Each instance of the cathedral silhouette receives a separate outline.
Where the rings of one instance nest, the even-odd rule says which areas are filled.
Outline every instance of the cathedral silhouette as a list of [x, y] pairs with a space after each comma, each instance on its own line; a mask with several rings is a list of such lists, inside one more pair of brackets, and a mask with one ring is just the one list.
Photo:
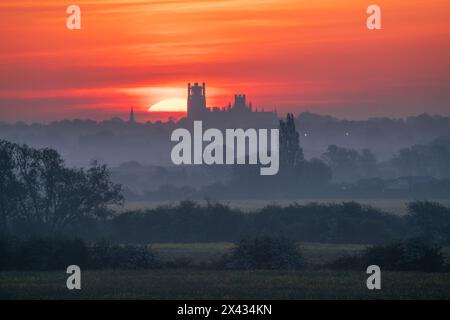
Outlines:
[[247, 103], [247, 98], [245, 94], [235, 94], [233, 106], [230, 101], [227, 107], [216, 107], [208, 108], [206, 102], [206, 85], [204, 81], [200, 87], [199, 83], [190, 84], [189, 82], [187, 87], [188, 91], [187, 104], [187, 119], [191, 121], [200, 120], [210, 123], [217, 123], [221, 124], [228, 123], [232, 123], [236, 125], [248, 126], [253, 125], [257, 126], [277, 122], [277, 115], [276, 111], [269, 112], [254, 110], [251, 102]]

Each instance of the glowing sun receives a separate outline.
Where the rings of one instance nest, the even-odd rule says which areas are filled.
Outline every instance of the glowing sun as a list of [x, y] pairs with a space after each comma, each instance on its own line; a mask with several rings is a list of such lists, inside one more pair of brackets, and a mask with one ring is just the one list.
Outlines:
[[186, 112], [187, 108], [187, 104], [186, 99], [182, 98], [174, 98], [170, 99], [166, 99], [161, 101], [149, 107], [148, 111], [151, 112]]

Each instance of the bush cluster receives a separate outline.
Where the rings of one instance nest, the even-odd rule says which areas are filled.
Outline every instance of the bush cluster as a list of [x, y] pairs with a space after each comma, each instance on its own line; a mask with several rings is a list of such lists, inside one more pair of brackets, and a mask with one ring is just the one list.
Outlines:
[[0, 270], [25, 270], [40, 271], [64, 269], [73, 264], [78, 265], [82, 268], [91, 269], [133, 269], [152, 268], [158, 266], [159, 262], [151, 249], [145, 246], [115, 245], [102, 241], [90, 244], [78, 239], [63, 237], [32, 237], [25, 240], [6, 236], [0, 236]]
[[[117, 243], [138, 243], [143, 244], [159, 242], [235, 242], [245, 236], [257, 236], [262, 234], [274, 237], [281, 235], [299, 242], [342, 243], [355, 243], [372, 245], [385, 244], [401, 239], [418, 237], [443, 245], [450, 245], [450, 208], [434, 202], [422, 201], [408, 203], [408, 215], [386, 213], [378, 209], [354, 202], [293, 204], [284, 207], [273, 205], [247, 212], [219, 203], [208, 203], [204, 205], [188, 200], [175, 205], [162, 206], [152, 209], [141, 211], [137, 210], [124, 212], [105, 220], [94, 218], [81, 219], [64, 230], [64, 235], [90, 240], [104, 238]], [[11, 229], [11, 233], [25, 237], [33, 235], [47, 235], [38, 227], [20, 222], [20, 227]]]
[[446, 264], [441, 246], [431, 243], [419, 238], [407, 239], [409, 240], [395, 242], [381, 246], [371, 246], [359, 254], [345, 256], [337, 259], [328, 265], [334, 269], [357, 269], [361, 270], [366, 268], [370, 265], [378, 265], [382, 270], [401, 271], [409, 271], [440, 272], [449, 269]]
[[225, 256], [223, 260], [223, 267], [230, 269], [294, 269], [303, 268], [306, 264], [305, 260], [296, 243], [293, 241], [283, 237], [278, 237], [258, 236], [256, 237], [248, 237], [240, 240], [235, 248], [229, 256]]
[[306, 205], [294, 204], [285, 207], [270, 205], [250, 213], [246, 213], [222, 204], [209, 204], [205, 206], [190, 201], [186, 201], [174, 206], [166, 206], [144, 211], [132, 211], [119, 215], [109, 222], [111, 236], [114, 241], [121, 242], [147, 243], [152, 242], [206, 242], [237, 241], [244, 236], [255, 236], [262, 234], [273, 236], [283, 235], [297, 241], [336, 243], [360, 243], [371, 244], [387, 242], [406, 235], [407, 231], [406, 220], [400, 216], [384, 213], [380, 210], [353, 202], [330, 204], [311, 203]]
[[[204, 268], [252, 270], [260, 269], [269, 270], [301, 269], [308, 266], [307, 262], [296, 241], [283, 237], [265, 236], [247, 236], [238, 241], [234, 249], [217, 261], [195, 266], [189, 259], [182, 259], [171, 261], [161, 261], [150, 247], [141, 245], [124, 245], [112, 244], [106, 241], [99, 241], [92, 243], [87, 243], [79, 239], [63, 237], [37, 237], [26, 239], [21, 239], [4, 236], [0, 236], [0, 271], [13, 270], [33, 271], [64, 270], [71, 264], [79, 265], [83, 269], [140, 269], [163, 268]], [[310, 267], [351, 270], [364, 270], [370, 265], [379, 265], [382, 270], [401, 271], [442, 272], [450, 272], [450, 264], [446, 264], [441, 246], [417, 238], [395, 242], [385, 245], [372, 246], [358, 254], [344, 256], [324, 265], [310, 265]]]

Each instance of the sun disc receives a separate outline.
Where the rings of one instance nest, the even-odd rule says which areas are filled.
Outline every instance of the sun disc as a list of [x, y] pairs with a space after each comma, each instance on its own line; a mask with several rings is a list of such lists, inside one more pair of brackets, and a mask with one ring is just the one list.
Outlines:
[[157, 103], [156, 103], [149, 107], [148, 111], [151, 112], [185, 112], [187, 109], [187, 104], [186, 99], [180, 98], [171, 98], [173, 99], [168, 99], [162, 100]]

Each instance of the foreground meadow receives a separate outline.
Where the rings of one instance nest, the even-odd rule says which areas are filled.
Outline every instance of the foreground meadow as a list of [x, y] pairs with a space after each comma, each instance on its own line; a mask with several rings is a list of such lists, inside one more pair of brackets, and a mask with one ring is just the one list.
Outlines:
[[125, 271], [118, 270], [86, 271], [82, 272], [82, 289], [78, 291], [70, 291], [65, 288], [66, 276], [65, 271], [53, 272], [8, 272], [0, 273], [0, 299], [7, 299], [201, 299], [450, 299], [450, 274], [395, 272], [382, 272], [382, 291], [370, 291], [365, 287], [366, 276], [364, 272], [346, 271], [333, 272], [324, 270], [316, 271], [229, 271], [174, 269], [169, 270]]
[[64, 270], [48, 272], [0, 272], [0, 299], [221, 299], [450, 299], [450, 273], [400, 272], [382, 272], [382, 291], [369, 291], [366, 287], [367, 276], [365, 270], [357, 271], [344, 271], [318, 270], [313, 266], [329, 262], [342, 255], [354, 253], [364, 249], [364, 245], [305, 243], [299, 245], [310, 264], [308, 270], [294, 271], [272, 271], [266, 270], [248, 271], [201, 269], [202, 264], [217, 260], [233, 248], [233, 243], [169, 243], [153, 244], [152, 248], [165, 261], [188, 260], [192, 268], [176, 269], [136, 270], [104, 270], [98, 271], [82, 270], [82, 289], [78, 291], [69, 291], [66, 287], [67, 276]]

